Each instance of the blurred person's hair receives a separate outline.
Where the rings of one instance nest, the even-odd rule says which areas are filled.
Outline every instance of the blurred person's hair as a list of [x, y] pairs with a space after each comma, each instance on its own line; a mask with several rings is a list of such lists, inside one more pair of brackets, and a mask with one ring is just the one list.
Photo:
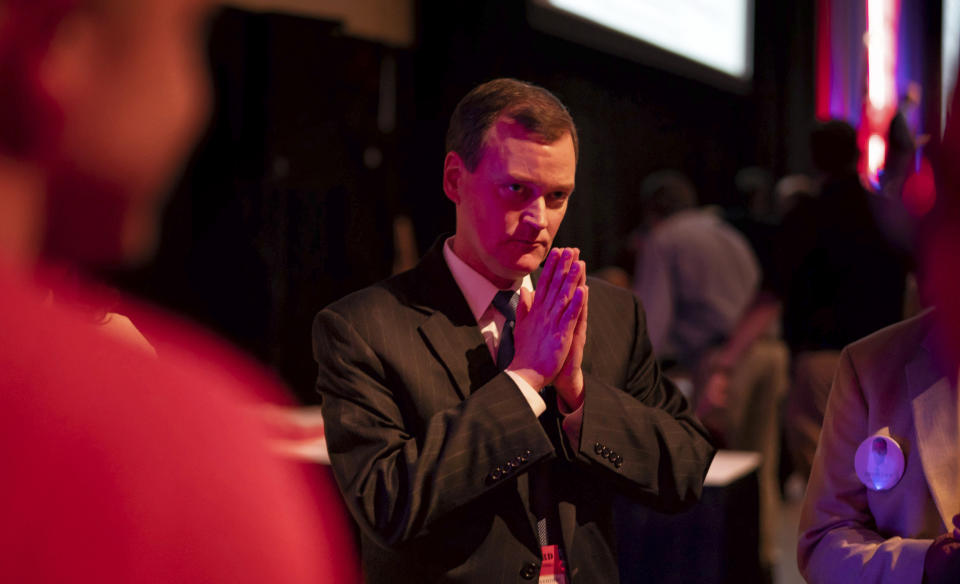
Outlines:
[[744, 207], [750, 214], [757, 215], [766, 214], [771, 206], [772, 200], [771, 196], [773, 184], [773, 179], [771, 173], [762, 167], [752, 166], [740, 169], [735, 175], [734, 182], [739, 199], [738, 203]]
[[794, 207], [797, 203], [805, 197], [812, 197], [816, 192], [816, 187], [813, 180], [807, 175], [798, 173], [785, 176], [780, 179], [774, 186], [775, 212], [778, 217], [782, 217]]
[[684, 174], [674, 170], [661, 170], [648, 175], [641, 184], [640, 193], [641, 208], [645, 216], [653, 216], [661, 218], [668, 217], [680, 211], [696, 207], [698, 203], [696, 191], [692, 183]]
[[857, 132], [849, 123], [839, 120], [831, 120], [817, 125], [810, 135], [810, 150], [814, 166], [820, 171], [828, 175], [835, 175], [855, 172], [860, 155], [860, 151], [857, 142]]
[[569, 132], [573, 141], [575, 156], [578, 156], [578, 137], [575, 125], [566, 107], [548, 90], [529, 83], [502, 77], [479, 85], [462, 98], [452, 114], [446, 137], [446, 152], [456, 152], [463, 160], [468, 171], [474, 172], [482, 157], [484, 142], [488, 131], [501, 116], [519, 124], [526, 130], [542, 138], [550, 144]]

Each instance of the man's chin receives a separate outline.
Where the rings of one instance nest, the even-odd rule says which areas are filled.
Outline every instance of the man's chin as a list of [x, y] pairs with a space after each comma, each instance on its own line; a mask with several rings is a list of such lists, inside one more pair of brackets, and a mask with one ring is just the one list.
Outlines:
[[530, 253], [522, 256], [516, 261], [513, 267], [516, 274], [519, 274], [515, 277], [520, 278], [533, 272], [539, 268], [546, 254], [538, 253]]

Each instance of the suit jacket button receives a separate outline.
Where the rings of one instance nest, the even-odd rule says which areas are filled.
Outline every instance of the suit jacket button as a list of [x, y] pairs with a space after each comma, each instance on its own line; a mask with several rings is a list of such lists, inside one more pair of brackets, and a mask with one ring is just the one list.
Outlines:
[[537, 576], [538, 572], [538, 565], [532, 562], [529, 562], [524, 565], [520, 571], [521, 577], [527, 580], [533, 580]]
[[614, 462], [614, 466], [619, 469], [620, 468], [622, 467], [623, 463], [622, 458], [617, 458]]
[[604, 447], [603, 447], [600, 453], [602, 457], [609, 459], [611, 452], [610, 448]]
[[594, 448], [595, 453], [599, 455], [602, 451], [604, 447], [599, 441], [595, 443]]
[[526, 449], [523, 455], [528, 457], [532, 455], [532, 451], [530, 449]]
[[494, 470], [488, 475], [488, 479], [492, 482], [494, 482], [500, 479], [502, 475], [502, 473], [498, 470]]
[[519, 462], [515, 461], [517, 460], [513, 460], [507, 463], [509, 465], [510, 469], [515, 469], [519, 467]]

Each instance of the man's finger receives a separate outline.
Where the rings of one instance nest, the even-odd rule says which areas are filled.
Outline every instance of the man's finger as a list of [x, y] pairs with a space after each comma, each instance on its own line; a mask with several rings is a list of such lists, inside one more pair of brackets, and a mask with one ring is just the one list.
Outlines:
[[[587, 323], [589, 300], [589, 287], [584, 284], [582, 284], [578, 287], [583, 290], [583, 304], [577, 325], [576, 334], [585, 340], [587, 329]], [[583, 264], [585, 270], [585, 264], [582, 262], [579, 263]]]
[[565, 335], [572, 334], [577, 323], [578, 323], [584, 304], [585, 291], [583, 287], [577, 287], [570, 301], [563, 311], [561, 320], [559, 324], [564, 330], [561, 332]]
[[562, 282], [556, 293], [555, 305], [558, 311], [558, 320], [562, 318], [563, 312], [568, 304], [571, 300], [580, 282], [585, 280], [585, 263], [576, 259], [579, 255], [579, 249], [573, 248], [571, 251], [571, 261], [568, 268], [563, 276]]
[[550, 288], [544, 301], [548, 306], [561, 311], [566, 303], [566, 297], [568, 293], [567, 286], [567, 280], [573, 254], [571, 248], [563, 248], [555, 266], [550, 282]]
[[586, 339], [587, 322], [588, 300], [589, 289], [585, 286], [580, 286], [577, 290], [581, 292], [583, 297], [583, 301], [579, 316], [575, 326], [573, 341], [568, 359], [574, 367], [578, 368], [582, 365], [583, 350]]
[[561, 250], [557, 248], [553, 248], [548, 253], [545, 264], [537, 283], [537, 288], [539, 292], [534, 300], [535, 304], [539, 306], [545, 303], [550, 290], [557, 264], [560, 256]]
[[555, 305], [558, 310], [558, 318], [562, 317], [562, 313], [571, 300], [578, 286], [577, 282], [580, 280], [580, 262], [572, 262], [563, 278], [561, 285], [557, 289], [555, 301]]
[[580, 250], [573, 247], [572, 262], [567, 274], [565, 290], [566, 294], [564, 295], [563, 302], [569, 302], [577, 286], [584, 285], [586, 280], [586, 263], [578, 259]]

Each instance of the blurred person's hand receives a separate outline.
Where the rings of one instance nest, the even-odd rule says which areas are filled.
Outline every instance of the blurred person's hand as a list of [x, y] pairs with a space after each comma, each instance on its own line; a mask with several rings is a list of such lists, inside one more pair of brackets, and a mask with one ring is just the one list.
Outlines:
[[954, 584], [960, 580], [960, 542], [955, 536], [959, 518], [956, 516], [952, 519], [955, 527], [954, 533], [946, 533], [936, 538], [926, 553], [924, 563], [923, 584]]
[[292, 407], [272, 405], [265, 405], [260, 408], [260, 417], [268, 432], [271, 448], [279, 454], [303, 461], [330, 464], [329, 455], [326, 443], [324, 422], [319, 407]]
[[729, 372], [724, 369], [719, 369], [710, 373], [704, 385], [698, 408], [698, 414], [703, 409], [704, 412], [724, 408], [728, 405], [729, 395]]
[[698, 368], [698, 383], [700, 383], [699, 400], [697, 406], [697, 415], [702, 416], [716, 410], [723, 409], [728, 406], [729, 394], [730, 374], [733, 367], [732, 358], [726, 354], [729, 351], [719, 350], [710, 352], [701, 359]]

